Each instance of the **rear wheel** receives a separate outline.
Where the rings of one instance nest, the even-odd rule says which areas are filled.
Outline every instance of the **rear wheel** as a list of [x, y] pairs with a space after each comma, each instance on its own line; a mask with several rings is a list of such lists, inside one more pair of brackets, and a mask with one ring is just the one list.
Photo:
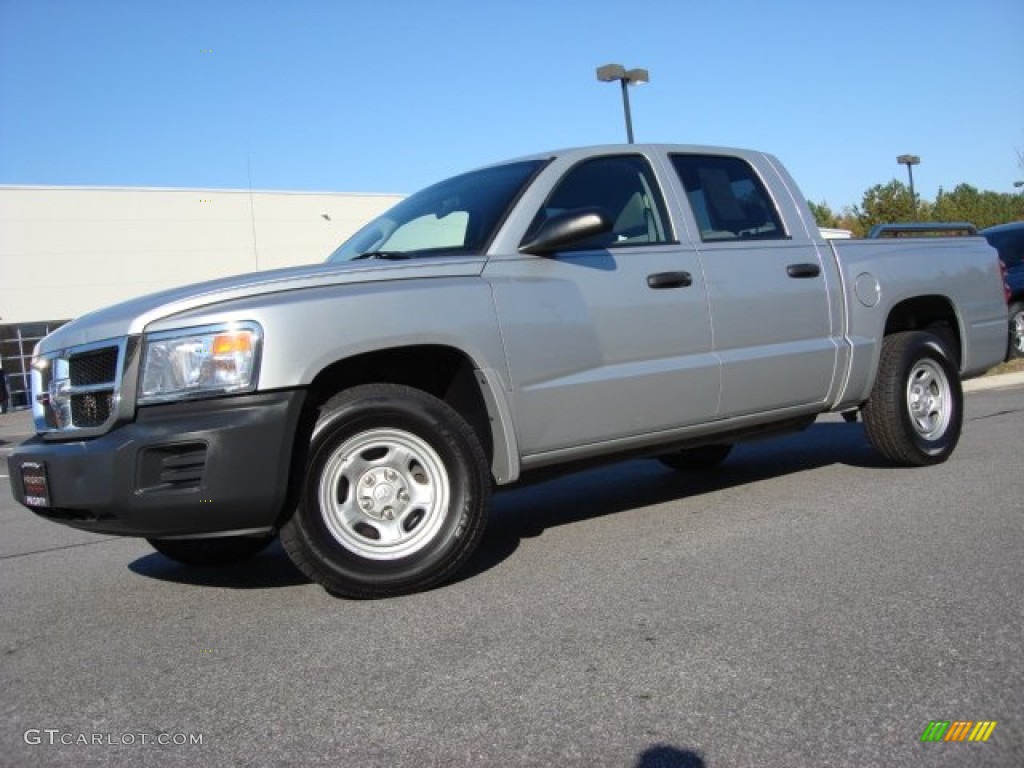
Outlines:
[[323, 407], [313, 435], [300, 505], [281, 531], [282, 544], [299, 569], [334, 595], [359, 598], [385, 597], [424, 589], [447, 579], [469, 559], [483, 535], [491, 486], [484, 454], [476, 435], [463, 418], [445, 403], [421, 391], [399, 385], [375, 384], [356, 387], [332, 398]]
[[659, 460], [663, 465], [678, 471], [698, 471], [714, 469], [728, 457], [732, 449], [732, 444], [719, 444], [702, 446], [690, 449], [685, 449], [659, 456]]
[[1024, 302], [1016, 302], [1009, 307], [1009, 343], [1007, 359], [1024, 358]]
[[922, 466], [940, 463], [949, 458], [958, 443], [963, 419], [963, 394], [958, 372], [951, 361], [948, 349], [939, 337], [929, 332], [916, 331], [897, 333], [884, 338], [878, 372], [870, 398], [861, 411], [868, 438], [877, 451], [893, 462], [909, 466]]
[[274, 540], [275, 536], [226, 536], [220, 537], [189, 539], [163, 539], [151, 538], [147, 540], [155, 550], [172, 560], [187, 565], [204, 567], [224, 565], [249, 559], [267, 547]]

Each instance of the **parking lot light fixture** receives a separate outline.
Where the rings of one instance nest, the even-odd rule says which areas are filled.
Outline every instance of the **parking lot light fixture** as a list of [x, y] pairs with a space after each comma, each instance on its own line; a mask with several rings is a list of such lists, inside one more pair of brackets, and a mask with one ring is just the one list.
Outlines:
[[917, 203], [914, 186], [912, 167], [920, 163], [920, 157], [915, 155], [905, 154], [897, 157], [897, 163], [907, 166], [909, 181], [909, 186], [912, 199], [912, 203], [916, 212]]
[[608, 64], [597, 68], [596, 73], [598, 80], [602, 82], [619, 81], [621, 88], [628, 144], [634, 143], [632, 123], [628, 92], [628, 85], [649, 82], [649, 74], [646, 69], [638, 68], [627, 70], [620, 64]]

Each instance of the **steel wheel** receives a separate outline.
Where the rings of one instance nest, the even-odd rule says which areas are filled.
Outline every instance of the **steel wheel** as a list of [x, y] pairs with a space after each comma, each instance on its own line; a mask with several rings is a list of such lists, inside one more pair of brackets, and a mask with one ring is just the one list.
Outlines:
[[883, 338], [879, 364], [871, 396], [861, 410], [867, 437], [878, 452], [895, 463], [910, 466], [924, 466], [943, 462], [953, 453], [960, 436], [963, 414], [963, 395], [958, 370], [951, 361], [951, 354], [941, 336], [936, 333], [920, 331], [894, 333]]
[[949, 381], [941, 367], [930, 359], [921, 359], [912, 370], [908, 378], [906, 392], [907, 406], [913, 428], [924, 439], [931, 440], [943, 434], [949, 425], [952, 412], [952, 399]]
[[450, 491], [448, 475], [439, 456], [425, 441], [410, 433], [394, 429], [374, 429], [356, 435], [340, 445], [328, 459], [320, 476], [319, 493], [320, 508], [328, 528], [337, 541], [355, 554], [374, 560], [388, 560], [413, 554], [429, 543], [439, 529], [448, 510]]
[[1008, 359], [1019, 358], [1024, 357], [1024, 304], [1018, 303], [1011, 306], [1010, 311], [1009, 331], [1010, 337]]
[[486, 457], [476, 434], [463, 417], [445, 402], [425, 392], [402, 385], [381, 383], [360, 385], [337, 394], [322, 405], [312, 433], [297, 509], [281, 528], [281, 543], [298, 569], [335, 595], [358, 598], [386, 597], [425, 589], [449, 579], [470, 557], [481, 539], [486, 521], [491, 484]]

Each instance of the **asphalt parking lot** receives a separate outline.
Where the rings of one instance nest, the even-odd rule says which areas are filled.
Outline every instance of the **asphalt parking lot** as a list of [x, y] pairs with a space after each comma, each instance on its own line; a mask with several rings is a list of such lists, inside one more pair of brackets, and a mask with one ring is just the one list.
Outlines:
[[[859, 426], [829, 416], [801, 435], [741, 446], [719, 471], [693, 477], [673, 473], [650, 461], [630, 462], [499, 495], [481, 553], [457, 582], [423, 594], [372, 603], [336, 600], [302, 578], [276, 545], [248, 564], [212, 571], [191, 570], [156, 555], [143, 541], [88, 535], [39, 520], [12, 501], [4, 463], [0, 469], [0, 577], [3, 617], [0, 627], [0, 764], [13, 765], [636, 766], [1024, 766], [1024, 481], [1020, 448], [1024, 425], [1024, 385], [969, 393], [962, 442], [949, 463], [924, 470], [892, 469], [875, 459]], [[934, 720], [997, 721], [986, 743], [921, 743], [923, 730]], [[0, 458], [28, 427], [23, 414], [0, 419]]]

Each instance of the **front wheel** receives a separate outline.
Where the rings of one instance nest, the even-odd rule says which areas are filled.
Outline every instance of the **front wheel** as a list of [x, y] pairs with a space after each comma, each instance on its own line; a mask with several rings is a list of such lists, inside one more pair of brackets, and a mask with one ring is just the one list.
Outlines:
[[861, 411], [868, 439], [877, 451], [895, 463], [908, 466], [924, 466], [943, 462], [953, 453], [961, 432], [963, 413], [963, 392], [958, 372], [951, 361], [949, 352], [938, 336], [928, 332], [915, 331], [892, 334], [883, 339], [880, 363], [870, 398]]
[[1007, 359], [1011, 359], [1024, 358], [1024, 302], [1016, 302], [1009, 307], [1009, 342]]
[[448, 578], [469, 559], [483, 535], [491, 486], [485, 456], [476, 435], [462, 417], [444, 402], [416, 389], [389, 383], [358, 386], [333, 397], [324, 405], [313, 433], [300, 505], [281, 531], [282, 544], [299, 569], [334, 595], [357, 598], [386, 597], [424, 589]]

